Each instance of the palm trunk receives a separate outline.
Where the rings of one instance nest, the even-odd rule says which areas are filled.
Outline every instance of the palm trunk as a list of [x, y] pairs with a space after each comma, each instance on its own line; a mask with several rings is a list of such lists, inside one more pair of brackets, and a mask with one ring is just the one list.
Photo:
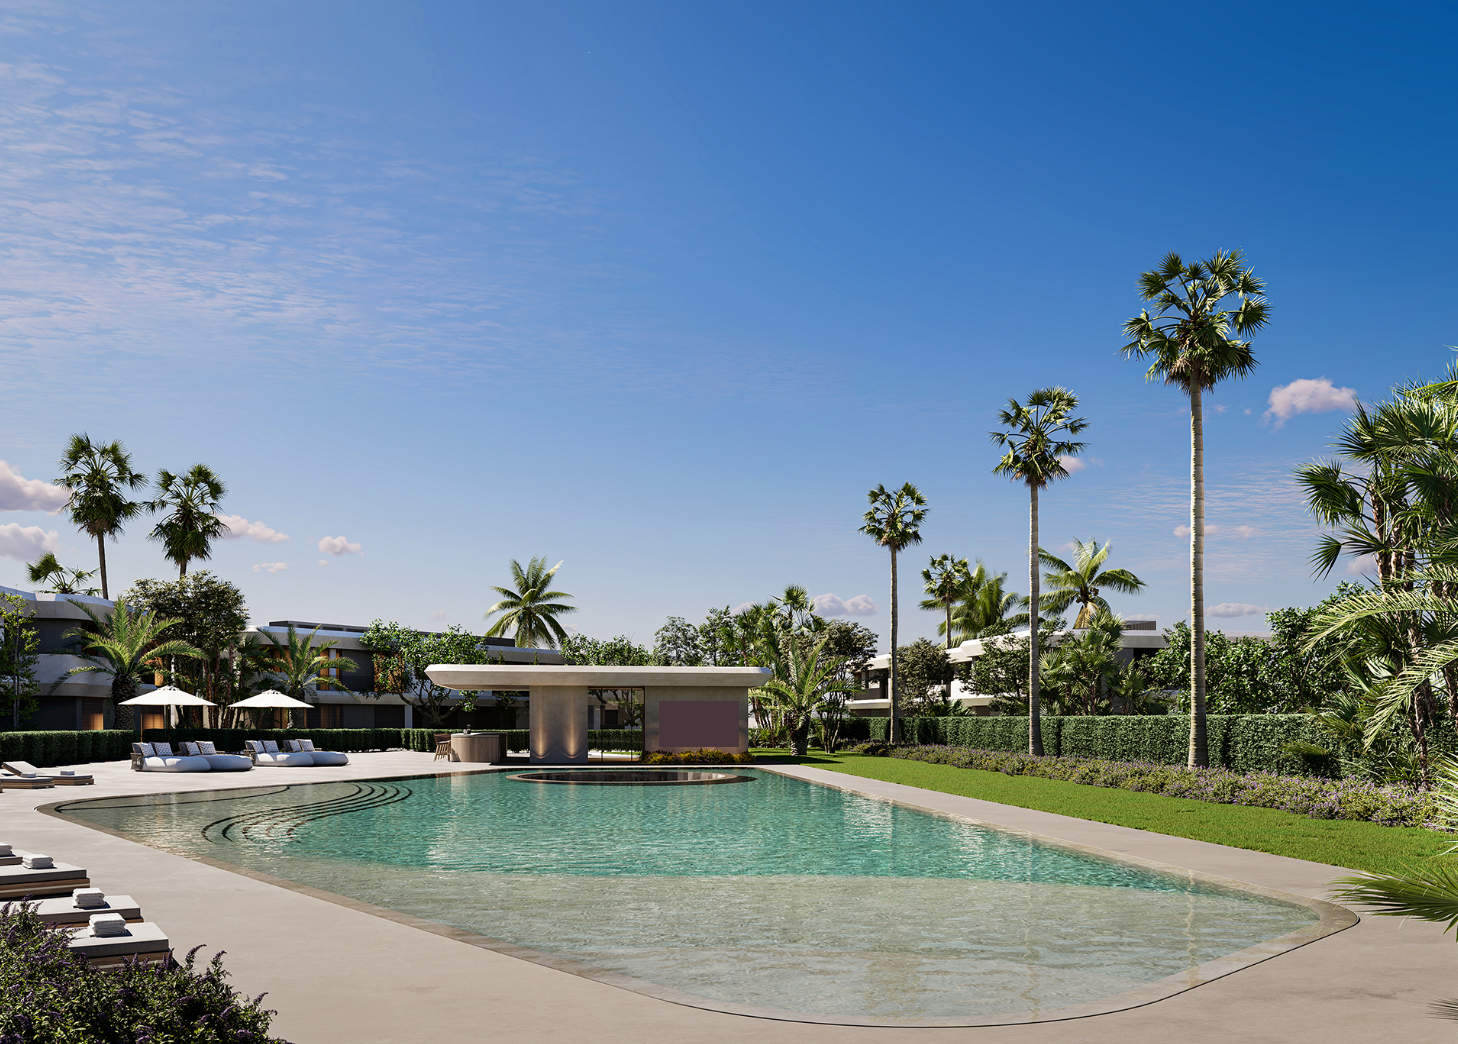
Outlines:
[[1197, 380], [1191, 386], [1191, 549], [1190, 553], [1191, 573], [1191, 727], [1188, 760], [1189, 767], [1207, 767], [1209, 763], [1206, 710], [1205, 639], [1203, 577], [1204, 539], [1204, 503], [1202, 390]]
[[897, 593], [897, 550], [895, 546], [890, 545], [891, 567], [890, 603], [891, 611], [889, 675], [889, 725], [888, 738], [890, 743], [900, 743], [897, 657], [898, 627], [899, 623]]
[[101, 578], [102, 598], [109, 598], [106, 561], [104, 546], [105, 534], [97, 534], [98, 544], [99, 568]]
[[[946, 646], [949, 653], [952, 646], [952, 602], [945, 602], [946, 618]], [[950, 679], [946, 684], [946, 699], [950, 709], [953, 687], [953, 683]]]
[[1039, 660], [1039, 634], [1040, 590], [1038, 566], [1039, 532], [1039, 509], [1038, 486], [1030, 484], [1029, 582], [1030, 588], [1029, 675], [1029, 754], [1041, 756], [1044, 752], [1041, 731], [1041, 722]]
[[131, 678], [119, 674], [113, 676], [111, 691], [114, 710], [113, 727], [120, 730], [131, 730], [136, 723], [135, 710], [132, 706], [122, 706], [123, 701], [133, 698], [136, 694], [136, 687]]

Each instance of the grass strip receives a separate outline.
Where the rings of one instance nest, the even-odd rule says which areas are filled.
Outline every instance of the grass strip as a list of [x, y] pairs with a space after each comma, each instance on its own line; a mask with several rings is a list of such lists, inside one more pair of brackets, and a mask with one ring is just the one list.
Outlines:
[[816, 755], [794, 758], [781, 751], [756, 751], [765, 760], [787, 761], [852, 775], [1073, 817], [1370, 872], [1393, 872], [1440, 854], [1448, 841], [1434, 831], [1416, 827], [1389, 827], [1362, 821], [1313, 819], [1274, 809], [1221, 804], [1031, 777], [890, 758], [850, 754]]

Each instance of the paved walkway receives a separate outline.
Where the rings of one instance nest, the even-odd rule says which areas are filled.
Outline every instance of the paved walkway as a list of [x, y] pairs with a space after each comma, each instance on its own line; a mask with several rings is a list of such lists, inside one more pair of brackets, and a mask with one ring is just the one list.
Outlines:
[[[1430, 1016], [1431, 1002], [1458, 998], [1458, 947], [1434, 925], [1373, 916], [1344, 931], [1184, 993], [1137, 1009], [1063, 1022], [1016, 1026], [950, 1029], [854, 1028], [755, 1019], [675, 1005], [571, 975], [129, 841], [35, 811], [38, 806], [75, 798], [465, 770], [417, 752], [353, 754], [351, 765], [336, 769], [258, 769], [248, 773], [180, 775], [130, 772], [125, 762], [88, 766], [98, 785], [67, 790], [7, 791], [0, 795], [0, 840], [86, 867], [100, 888], [133, 894], [183, 953], [197, 944], [224, 949], [234, 984], [248, 994], [268, 991], [268, 1004], [279, 1009], [274, 1032], [298, 1044], [451, 1044], [506, 1038], [536, 1044], [593, 1042], [726, 1044], [748, 1040], [773, 1044], [902, 1044], [940, 1039], [979, 1044], [1202, 1044], [1340, 1044], [1452, 1042], [1458, 1025]], [[801, 767], [783, 767], [788, 774], [872, 795], [1293, 893], [1319, 898], [1340, 869]]]

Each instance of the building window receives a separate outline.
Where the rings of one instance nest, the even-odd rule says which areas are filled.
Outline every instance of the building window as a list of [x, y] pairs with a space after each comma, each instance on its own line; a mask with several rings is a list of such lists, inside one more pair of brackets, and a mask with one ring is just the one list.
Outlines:
[[105, 715], [105, 700], [100, 698], [82, 697], [82, 729], [88, 731], [99, 731], [104, 729]]
[[321, 704], [318, 708], [318, 728], [329, 729], [342, 728], [343, 706], [335, 704]]
[[141, 714], [141, 726], [143, 730], [153, 729], [157, 730], [166, 729], [165, 714], [162, 710], [144, 710]]

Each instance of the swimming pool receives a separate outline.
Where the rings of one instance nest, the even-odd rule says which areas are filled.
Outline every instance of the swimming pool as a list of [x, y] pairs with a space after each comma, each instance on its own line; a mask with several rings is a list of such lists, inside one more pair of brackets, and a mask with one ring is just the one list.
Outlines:
[[1308, 906], [1108, 859], [1090, 853], [738, 765], [729, 785], [545, 785], [498, 772], [141, 796], [66, 803], [58, 813], [182, 854], [213, 859], [560, 958], [645, 985], [643, 992], [723, 1010], [834, 1022], [975, 1024], [1056, 1017], [1168, 995], [1210, 976], [1194, 969], [1261, 945], [1312, 931], [1320, 916]]

